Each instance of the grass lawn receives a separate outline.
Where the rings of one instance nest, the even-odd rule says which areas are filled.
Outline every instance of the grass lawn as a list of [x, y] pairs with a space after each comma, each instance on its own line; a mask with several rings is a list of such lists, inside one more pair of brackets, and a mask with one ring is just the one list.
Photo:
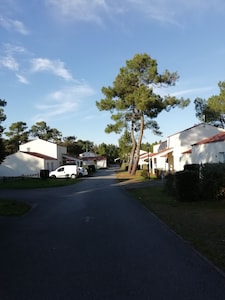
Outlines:
[[0, 199], [0, 216], [19, 216], [23, 215], [28, 212], [31, 208], [32, 207], [28, 204], [24, 202], [15, 201], [15, 200], [4, 199]]
[[[2, 189], [24, 189], [45, 188], [63, 186], [74, 184], [81, 179], [54, 179], [26, 178], [22, 178], [18, 179], [9, 179], [4, 181], [0, 179], [0, 192], [1, 190]], [[27, 203], [19, 201], [8, 199], [2, 199], [0, 195], [0, 216], [20, 216], [24, 214], [30, 210], [31, 206]]]
[[46, 179], [36, 178], [21, 178], [19, 179], [6, 179], [5, 181], [1, 180], [0, 181], [0, 189], [24, 189], [43, 188], [53, 187], [64, 186], [74, 184], [81, 179], [70, 179], [72, 178], [64, 179], [54, 179], [50, 178]]
[[[177, 202], [176, 199], [168, 195], [162, 186], [152, 186], [139, 188], [129, 189], [129, 192], [136, 197], [139, 201], [156, 215], [172, 229], [187, 241], [197, 250], [210, 260], [222, 270], [225, 272], [225, 202], [208, 202], [204, 201], [194, 202]], [[127, 181], [131, 180], [126, 173], [128, 172], [118, 172], [117, 177], [120, 181], [126, 178]], [[132, 178], [133, 182], [138, 181], [138, 175], [136, 179]]]

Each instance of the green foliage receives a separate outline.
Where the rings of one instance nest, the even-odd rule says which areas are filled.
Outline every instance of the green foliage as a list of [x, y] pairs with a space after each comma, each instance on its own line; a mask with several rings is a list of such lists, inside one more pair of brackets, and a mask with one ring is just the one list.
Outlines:
[[166, 176], [166, 189], [169, 194], [174, 194], [175, 192], [178, 201], [188, 202], [195, 201], [215, 201], [225, 199], [225, 164], [219, 163], [213, 164], [209, 163], [201, 166], [194, 164], [185, 166], [185, 171], [177, 172], [174, 176], [170, 175]]
[[190, 170], [186, 171], [176, 172], [176, 192], [177, 200], [179, 201], [186, 202], [197, 201], [200, 199], [200, 195], [199, 186], [200, 188], [199, 179], [199, 172], [195, 170]]
[[173, 196], [177, 195], [176, 194], [176, 193], [175, 174], [168, 173], [165, 177], [165, 189], [168, 194], [168, 195]]
[[144, 130], [148, 129], [152, 130], [155, 134], [161, 134], [157, 122], [151, 119], [156, 118], [160, 112], [164, 110], [168, 111], [176, 106], [183, 107], [187, 106], [190, 100], [178, 99], [169, 96], [163, 97], [159, 94], [156, 94], [154, 87], [164, 87], [174, 85], [178, 78], [177, 72], [171, 73], [166, 69], [162, 74], [158, 74], [157, 61], [146, 54], [136, 54], [132, 59], [126, 61], [126, 66], [121, 68], [119, 73], [116, 77], [111, 87], [103, 87], [102, 92], [106, 98], [96, 102], [96, 105], [100, 111], [106, 110], [111, 112], [111, 118], [114, 122], [114, 124], [108, 124], [105, 130], [107, 133], [116, 132], [114, 133], [129, 132], [132, 143], [132, 147], [130, 161], [132, 164], [135, 153], [138, 156], [134, 164], [129, 167], [131, 169], [131, 174], [135, 174], [138, 164], [139, 156]]
[[7, 104], [8, 103], [4, 100], [1, 100], [0, 98], [0, 138], [4, 130], [4, 128], [1, 124], [2, 122], [6, 120], [6, 114], [5, 116], [4, 111], [3, 106], [4, 108]]
[[146, 169], [143, 169], [141, 172], [141, 176], [145, 178], [145, 179], [150, 178], [149, 173], [150, 172]]
[[123, 134], [119, 140], [119, 155], [121, 160], [126, 162], [128, 161], [129, 153], [131, 152], [132, 144], [131, 136], [129, 131], [127, 130], [125, 130]]
[[19, 216], [23, 215], [29, 211], [31, 209], [31, 205], [30, 205], [27, 203], [19, 201], [3, 199], [1, 200], [0, 198], [0, 216]]
[[30, 134], [31, 136], [40, 138], [41, 139], [48, 141], [56, 142], [60, 142], [62, 138], [62, 133], [55, 128], [51, 128], [48, 126], [47, 126], [46, 122], [42, 121], [40, 122], [36, 122], [36, 124], [31, 127]]
[[76, 180], [72, 179], [53, 179], [49, 178], [45, 180], [43, 180], [40, 178], [19, 177], [14, 179], [12, 178], [5, 178], [5, 180], [0, 180], [0, 190], [3, 189], [25, 189], [42, 188], [46, 188], [64, 186], [75, 184], [79, 179]]
[[103, 143], [97, 146], [96, 147], [96, 148], [98, 155], [107, 157], [107, 160], [108, 164], [113, 164], [115, 163], [115, 159], [119, 157], [119, 148], [115, 145], [111, 144], [107, 144]]
[[0, 164], [3, 162], [6, 156], [6, 153], [4, 143], [2, 138], [0, 138]]
[[194, 102], [195, 106], [196, 113], [196, 117], [200, 120], [218, 127], [225, 128], [225, 81], [223, 82], [220, 81], [218, 84], [220, 91], [219, 95], [214, 95], [208, 98], [207, 100], [199, 98], [196, 98]]
[[7, 154], [7, 155], [12, 154], [18, 151], [19, 147], [19, 145], [27, 142], [28, 140], [29, 135], [29, 131], [26, 131], [27, 129], [28, 128], [26, 123], [21, 121], [13, 123], [12, 123], [9, 128], [9, 131], [4, 133], [8, 138], [9, 136], [9, 140], [5, 141], [5, 146]]
[[208, 201], [212, 201], [219, 200], [222, 195], [223, 197], [223, 190], [225, 187], [225, 164], [219, 163], [217, 164], [206, 164], [202, 166], [201, 171], [201, 183], [200, 187], [201, 191], [201, 198]]
[[2, 134], [4, 130], [4, 128], [1, 124], [2, 122], [6, 120], [6, 115], [4, 113], [3, 107], [5, 107], [7, 103], [5, 100], [1, 100], [0, 98], [0, 164], [2, 163], [6, 156], [5, 147], [4, 142], [2, 138]]

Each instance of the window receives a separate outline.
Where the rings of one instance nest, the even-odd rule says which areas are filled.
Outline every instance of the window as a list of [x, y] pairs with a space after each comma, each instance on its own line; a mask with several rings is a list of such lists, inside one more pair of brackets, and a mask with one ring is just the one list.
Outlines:
[[225, 163], [225, 152], [219, 152], [219, 162], [221, 163]]
[[64, 167], [60, 168], [59, 167], [58, 172], [63, 172], [64, 171]]

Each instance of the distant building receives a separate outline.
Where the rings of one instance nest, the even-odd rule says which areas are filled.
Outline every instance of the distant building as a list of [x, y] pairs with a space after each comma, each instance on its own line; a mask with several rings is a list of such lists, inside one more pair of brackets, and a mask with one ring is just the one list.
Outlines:
[[63, 164], [68, 160], [72, 161], [79, 165], [82, 163], [81, 160], [72, 157], [67, 154], [67, 148], [63, 146], [57, 145], [57, 144], [40, 139], [36, 139], [34, 140], [19, 146], [19, 151], [11, 155], [7, 156], [0, 166], [0, 177], [15, 176], [28, 176], [39, 177], [40, 173], [40, 170], [47, 170], [51, 171], [55, 169], [59, 166]]

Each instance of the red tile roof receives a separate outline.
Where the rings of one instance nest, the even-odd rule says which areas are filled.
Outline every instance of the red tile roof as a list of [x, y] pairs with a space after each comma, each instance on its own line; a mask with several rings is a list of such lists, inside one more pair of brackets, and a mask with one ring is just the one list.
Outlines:
[[192, 149], [188, 149], [190, 150], [187, 150], [181, 153], [184, 154], [191, 154], [192, 153]]
[[220, 142], [225, 141], [225, 132], [221, 132], [217, 134], [208, 138], [206, 138], [192, 145], [192, 146], [197, 145], [211, 143]]
[[47, 160], [57, 160], [54, 158], [49, 156], [34, 152], [21, 152], [32, 156], [33, 156]]

